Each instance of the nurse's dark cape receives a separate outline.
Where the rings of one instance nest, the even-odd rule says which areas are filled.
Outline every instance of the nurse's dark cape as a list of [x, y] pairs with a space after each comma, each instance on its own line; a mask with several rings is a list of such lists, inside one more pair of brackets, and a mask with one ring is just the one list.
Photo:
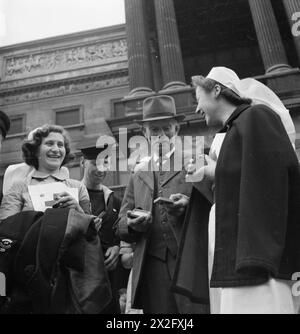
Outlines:
[[[222, 131], [227, 133], [222, 146], [217, 165], [215, 182], [217, 214], [216, 221], [216, 243], [213, 274], [210, 284], [214, 287], [229, 287], [262, 284], [271, 277], [290, 280], [293, 274], [300, 271], [300, 172], [298, 160], [279, 116], [265, 105], [248, 106], [244, 105], [237, 108], [226, 123]], [[173, 284], [174, 291], [189, 296], [194, 302], [209, 303], [208, 260], [208, 223], [210, 203], [203, 194], [194, 188], [186, 215]], [[226, 234], [232, 236], [230, 241], [223, 238], [224, 228], [231, 232]]]

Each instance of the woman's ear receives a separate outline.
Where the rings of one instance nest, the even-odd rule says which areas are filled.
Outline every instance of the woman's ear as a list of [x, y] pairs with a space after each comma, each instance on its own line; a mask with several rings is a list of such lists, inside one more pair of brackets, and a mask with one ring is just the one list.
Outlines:
[[220, 96], [221, 92], [221, 86], [219, 85], [215, 85], [214, 90], [216, 99], [217, 98]]

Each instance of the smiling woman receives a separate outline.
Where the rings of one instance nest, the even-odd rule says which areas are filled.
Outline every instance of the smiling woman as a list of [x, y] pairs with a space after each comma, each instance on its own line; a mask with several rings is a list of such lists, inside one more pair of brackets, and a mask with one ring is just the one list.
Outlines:
[[49, 173], [53, 172], [57, 172], [61, 167], [69, 161], [71, 157], [70, 152], [70, 141], [69, 137], [67, 133], [63, 128], [59, 126], [49, 125], [45, 125], [34, 132], [33, 139], [27, 140], [23, 143], [22, 148], [24, 159], [27, 164], [34, 167], [39, 171]]
[[23, 156], [26, 164], [34, 167], [35, 171], [25, 180], [14, 183], [11, 188], [4, 197], [0, 209], [0, 219], [2, 220], [17, 213], [22, 211], [33, 210], [33, 204], [28, 189], [28, 185], [41, 185], [56, 182], [63, 182], [69, 188], [77, 188], [79, 202], [67, 192], [60, 193], [57, 197], [56, 202], [54, 207], [65, 208], [73, 208], [80, 212], [90, 213], [90, 203], [88, 193], [86, 187], [79, 181], [67, 178], [61, 167], [69, 161], [71, 156], [70, 151], [70, 141], [67, 133], [61, 126], [45, 125], [40, 128], [36, 129], [33, 134], [31, 139], [25, 141], [22, 146]]

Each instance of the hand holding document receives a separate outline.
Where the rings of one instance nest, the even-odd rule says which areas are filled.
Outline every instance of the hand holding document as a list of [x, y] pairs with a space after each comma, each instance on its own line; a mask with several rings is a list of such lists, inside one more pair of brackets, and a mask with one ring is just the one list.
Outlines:
[[78, 188], [71, 188], [67, 187], [64, 183], [60, 182], [53, 182], [53, 183], [38, 185], [29, 185], [28, 188], [29, 194], [31, 198], [33, 205], [35, 211], [40, 211], [44, 212], [45, 210], [54, 206], [58, 199], [58, 194], [66, 192], [71, 196], [78, 202]]

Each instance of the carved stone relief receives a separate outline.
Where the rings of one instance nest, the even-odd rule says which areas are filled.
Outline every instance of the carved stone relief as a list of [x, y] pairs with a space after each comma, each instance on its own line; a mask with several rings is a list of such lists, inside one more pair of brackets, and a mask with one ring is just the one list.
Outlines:
[[104, 43], [98, 43], [91, 45], [81, 46], [38, 54], [34, 54], [23, 56], [10, 57], [5, 59], [5, 79], [14, 79], [23, 76], [28, 76], [42, 72], [47, 71], [47, 72], [61, 70], [70, 69], [70, 67], [78, 67], [87, 66], [95, 63], [98, 64], [110, 59], [123, 57], [127, 57], [127, 44], [126, 39], [122, 39], [116, 41]]

